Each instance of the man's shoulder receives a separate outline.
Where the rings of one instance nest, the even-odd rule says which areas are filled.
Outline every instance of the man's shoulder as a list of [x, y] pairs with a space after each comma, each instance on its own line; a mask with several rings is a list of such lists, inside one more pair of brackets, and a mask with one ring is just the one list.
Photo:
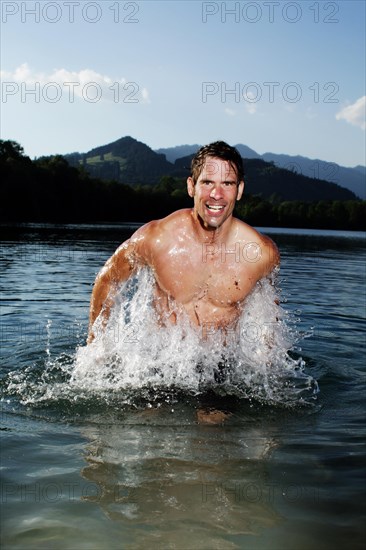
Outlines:
[[149, 254], [153, 249], [155, 250], [165, 246], [189, 223], [191, 209], [182, 209], [174, 212], [163, 218], [150, 221], [139, 228], [132, 236], [130, 240], [136, 251], [140, 252], [142, 256], [149, 256]]
[[254, 228], [245, 222], [237, 218], [234, 218], [234, 224], [235, 234], [241, 239], [247, 241], [254, 241], [258, 242], [262, 240], [262, 235]]
[[277, 246], [269, 236], [263, 234], [248, 224], [240, 220], [235, 219], [237, 225], [236, 225], [239, 237], [244, 243], [246, 247], [248, 247], [247, 253], [252, 255], [256, 258], [259, 265], [262, 264], [266, 267], [265, 271], [268, 272], [280, 263], [280, 255]]
[[143, 225], [138, 231], [141, 232], [141, 231], [148, 232], [152, 231], [155, 229], [159, 229], [169, 225], [176, 222], [176, 220], [188, 219], [191, 213], [191, 209], [187, 208], [185, 209], [181, 209], [175, 211], [163, 218], [152, 220]]
[[272, 239], [266, 235], [262, 234], [256, 229], [245, 222], [235, 217], [236, 229], [238, 231], [239, 237], [247, 241], [250, 240], [259, 244], [264, 242], [270, 246], [276, 246]]
[[161, 229], [168, 228], [177, 223], [188, 222], [191, 216], [192, 209], [188, 208], [184, 209], [176, 210], [167, 216], [161, 219], [154, 222], [156, 224], [156, 228], [163, 228]]
[[142, 237], [154, 239], [155, 238], [161, 238], [165, 233], [169, 233], [174, 230], [177, 230], [189, 222], [191, 209], [181, 209], [183, 210], [178, 210], [161, 219], [153, 220], [149, 222], [143, 226], [135, 233], [136, 237]]

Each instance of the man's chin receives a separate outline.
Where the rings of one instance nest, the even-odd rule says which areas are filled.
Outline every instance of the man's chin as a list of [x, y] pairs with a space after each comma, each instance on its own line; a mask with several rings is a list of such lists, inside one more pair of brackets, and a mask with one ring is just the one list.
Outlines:
[[198, 218], [202, 226], [203, 227], [208, 230], [212, 230], [216, 229], [222, 225], [223, 221], [215, 218], [214, 219], [207, 217], [203, 217], [199, 215], [198, 214]]
[[202, 227], [203, 227], [207, 230], [215, 230], [221, 227], [228, 217], [227, 215], [213, 216], [208, 215], [210, 214], [205, 213], [202, 215], [201, 213], [197, 212], [197, 218], [199, 221]]
[[203, 218], [202, 219], [204, 226], [208, 228], [215, 229], [216, 229], [223, 225], [223, 224], [227, 218], [228, 217], [223, 215], [219, 216], [212, 216], [212, 217], [208, 215]]
[[212, 228], [218, 228], [222, 225], [224, 220], [216, 219], [209, 219], [207, 222], [207, 227]]

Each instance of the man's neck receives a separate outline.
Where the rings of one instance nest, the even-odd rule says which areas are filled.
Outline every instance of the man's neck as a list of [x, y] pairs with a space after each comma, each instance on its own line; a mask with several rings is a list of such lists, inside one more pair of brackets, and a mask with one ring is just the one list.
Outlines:
[[191, 216], [194, 234], [197, 241], [201, 243], [213, 243], [218, 244], [228, 242], [232, 234], [234, 223], [233, 224], [234, 218], [231, 216], [225, 220], [223, 224], [219, 227], [205, 226], [203, 222], [194, 209], [192, 209]]

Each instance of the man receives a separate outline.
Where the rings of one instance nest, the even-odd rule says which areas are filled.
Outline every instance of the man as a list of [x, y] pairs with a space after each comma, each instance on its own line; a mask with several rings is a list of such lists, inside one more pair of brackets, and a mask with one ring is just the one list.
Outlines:
[[135, 232], [133, 236], [119, 247], [97, 276], [91, 298], [89, 335], [88, 344], [95, 338], [93, 324], [100, 314], [104, 326], [121, 283], [129, 278], [139, 267], [148, 266], [153, 270], [156, 282], [155, 305], [161, 325], [179, 322], [179, 312], [185, 312], [193, 325], [199, 329], [204, 339], [207, 327], [225, 331], [235, 327], [245, 299], [259, 280], [268, 275], [279, 263], [279, 253], [273, 241], [245, 223], [233, 217], [235, 202], [241, 199], [244, 188], [244, 181], [242, 160], [237, 150], [220, 141], [201, 148], [192, 160], [192, 174], [187, 180], [187, 189], [194, 202], [193, 208], [176, 211], [163, 219], [149, 222]]

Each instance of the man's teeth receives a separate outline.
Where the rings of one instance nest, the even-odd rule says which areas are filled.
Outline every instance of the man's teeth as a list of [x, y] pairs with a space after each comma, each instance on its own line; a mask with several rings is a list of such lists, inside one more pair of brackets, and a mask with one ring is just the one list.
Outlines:
[[225, 207], [221, 205], [207, 205], [207, 208], [211, 210], [218, 211], [222, 210]]

